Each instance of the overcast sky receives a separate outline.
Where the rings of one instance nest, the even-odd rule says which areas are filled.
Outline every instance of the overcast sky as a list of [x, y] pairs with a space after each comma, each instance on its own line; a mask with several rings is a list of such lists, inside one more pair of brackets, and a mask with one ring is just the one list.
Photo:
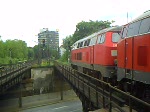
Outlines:
[[127, 23], [127, 11], [128, 13], [128, 21], [130, 21], [140, 15], [144, 12], [148, 10], [150, 10], [150, 1], [148, 0], [0, 0], [0, 31], [1, 39], [4, 41], [8, 39], [20, 39], [26, 41], [27, 45], [33, 47], [36, 43], [38, 39], [37, 40], [37, 35], [40, 31], [40, 29], [45, 28], [49, 28], [49, 30], [57, 31], [55, 29], [59, 29], [60, 44], [62, 43], [62, 39], [69, 35], [73, 34], [76, 28], [77, 23], [81, 22], [82, 20], [85, 21], [94, 20], [92, 21], [99, 20], [107, 20], [111, 21], [112, 20], [117, 21], [112, 25], [122, 25]]

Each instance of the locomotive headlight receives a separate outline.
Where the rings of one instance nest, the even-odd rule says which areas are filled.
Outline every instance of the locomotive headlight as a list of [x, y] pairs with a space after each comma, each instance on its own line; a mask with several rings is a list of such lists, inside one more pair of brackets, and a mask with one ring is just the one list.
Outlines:
[[117, 50], [111, 50], [111, 56], [117, 56]]

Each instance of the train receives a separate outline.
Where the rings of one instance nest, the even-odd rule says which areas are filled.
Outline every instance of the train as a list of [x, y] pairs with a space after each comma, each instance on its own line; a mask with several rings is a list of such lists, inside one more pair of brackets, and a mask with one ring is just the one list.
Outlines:
[[115, 86], [140, 98], [146, 99], [150, 99], [150, 43], [150, 11], [147, 11], [135, 19], [125, 25], [112, 27], [101, 30], [75, 42], [72, 46], [71, 53], [71, 57], [70, 59], [72, 68], [84, 73], [92, 76], [99, 79], [110, 83]]

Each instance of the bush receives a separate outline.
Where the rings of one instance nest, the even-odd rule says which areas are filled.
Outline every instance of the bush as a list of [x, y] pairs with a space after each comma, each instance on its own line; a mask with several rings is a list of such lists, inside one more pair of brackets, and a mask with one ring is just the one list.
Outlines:
[[59, 60], [63, 62], [68, 62], [69, 52], [67, 51], [66, 50], [62, 56], [61, 56]]

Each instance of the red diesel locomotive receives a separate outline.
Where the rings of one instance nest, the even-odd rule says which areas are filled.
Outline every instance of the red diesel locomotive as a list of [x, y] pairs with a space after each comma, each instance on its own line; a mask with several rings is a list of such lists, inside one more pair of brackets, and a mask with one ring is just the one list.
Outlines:
[[73, 68], [85, 73], [92, 75], [94, 75], [94, 77], [96, 77], [100, 79], [105, 79], [112, 78], [115, 71], [115, 64], [114, 62], [117, 58], [117, 43], [121, 38], [120, 39], [120, 34], [122, 27], [118, 26], [116, 27], [112, 27], [104, 29], [91, 35], [80, 40], [79, 40], [73, 44], [71, 52], [71, 64]]
[[118, 43], [117, 48], [118, 55], [117, 56], [117, 62], [118, 60], [117, 69], [118, 67], [117, 74], [117, 80], [122, 82], [126, 89], [127, 92], [129, 88], [132, 84], [132, 88], [131, 88], [135, 94], [138, 94], [138, 96], [144, 95], [148, 95], [144, 97], [149, 97], [150, 95], [150, 11], [148, 11], [146, 12], [134, 20], [132, 21], [123, 28], [121, 36], [123, 39]]
[[103, 80], [106, 81], [112, 82], [117, 81], [119, 85], [123, 90], [132, 92], [132, 94], [136, 95], [136, 96], [149, 99], [150, 95], [150, 40], [150, 11], [148, 11], [143, 14], [123, 27], [113, 27], [105, 29], [91, 35], [80, 40], [79, 40], [73, 44], [71, 52], [71, 64], [73, 68]]

